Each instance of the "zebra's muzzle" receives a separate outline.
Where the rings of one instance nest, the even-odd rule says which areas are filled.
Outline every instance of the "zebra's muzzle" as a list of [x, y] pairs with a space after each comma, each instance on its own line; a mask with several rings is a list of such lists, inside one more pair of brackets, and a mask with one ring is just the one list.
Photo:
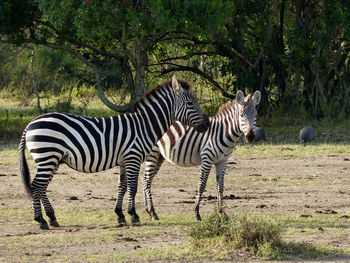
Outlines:
[[206, 132], [210, 124], [209, 119], [207, 116], [208, 115], [203, 114], [202, 117], [202, 123], [200, 123], [200, 124], [196, 126], [196, 131], [202, 133]]

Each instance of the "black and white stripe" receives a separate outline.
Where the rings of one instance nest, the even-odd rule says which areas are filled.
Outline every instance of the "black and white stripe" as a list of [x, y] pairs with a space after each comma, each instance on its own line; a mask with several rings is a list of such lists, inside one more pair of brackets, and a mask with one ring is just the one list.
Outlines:
[[142, 177], [146, 210], [150, 215], [152, 219], [159, 219], [154, 209], [151, 193], [151, 184], [154, 177], [163, 163], [164, 159], [171, 163], [185, 167], [201, 165], [201, 171], [199, 184], [196, 198], [195, 211], [196, 218], [200, 221], [199, 206], [212, 165], [216, 166], [216, 177], [218, 194], [217, 199], [218, 210], [222, 212], [222, 204], [225, 168], [228, 159], [231, 154], [238, 139], [244, 134], [247, 140], [251, 142], [254, 138], [254, 130], [256, 123], [256, 118], [257, 112], [255, 107], [260, 101], [260, 92], [256, 91], [253, 96], [249, 95], [245, 98], [242, 91], [238, 91], [236, 97], [236, 101], [228, 102], [220, 108], [218, 114], [214, 117], [209, 118], [210, 124], [208, 130], [204, 133], [199, 133], [194, 129], [179, 122], [174, 123], [157, 143], [153, 148], [151, 153], [145, 163], [145, 172]]
[[[48, 226], [42, 215], [41, 202], [52, 226], [58, 226], [54, 211], [47, 197], [46, 192], [47, 187], [59, 165], [63, 163], [80, 172], [89, 173], [103, 171], [120, 165], [120, 179], [115, 210], [118, 216], [118, 223], [126, 223], [125, 218], [122, 212], [122, 202], [125, 191], [129, 191], [128, 213], [132, 216], [132, 223], [139, 223], [139, 218], [135, 211], [135, 197], [140, 166], [150, 152], [152, 148], [175, 120], [183, 122], [202, 132], [206, 130], [209, 124], [208, 118], [200, 108], [196, 100], [188, 91], [189, 86], [187, 82], [173, 78], [172, 81], [168, 81], [151, 90], [133, 105], [133, 113], [104, 118], [92, 118], [63, 113], [50, 113], [39, 116], [28, 125], [23, 133], [19, 148], [19, 159], [22, 177], [26, 189], [33, 198], [34, 212], [34, 219], [40, 223], [40, 227], [47, 230]], [[26, 145], [37, 166], [37, 174], [31, 183], [29, 171], [24, 153]]]

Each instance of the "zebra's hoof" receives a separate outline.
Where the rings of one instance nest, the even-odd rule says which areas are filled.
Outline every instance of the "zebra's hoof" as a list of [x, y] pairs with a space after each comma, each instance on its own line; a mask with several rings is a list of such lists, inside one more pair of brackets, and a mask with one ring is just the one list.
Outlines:
[[197, 221], [201, 221], [202, 220], [200, 215], [198, 215], [200, 214], [196, 215], [196, 219]]
[[135, 214], [132, 218], [132, 225], [136, 226], [134, 225], [140, 225], [140, 221], [139, 216]]
[[57, 220], [53, 220], [55, 221], [51, 221], [50, 224], [51, 226], [56, 227], [60, 227], [59, 222], [58, 224]]
[[125, 217], [119, 217], [118, 220], [118, 225], [119, 227], [127, 225], [127, 223]]
[[49, 230], [49, 227], [46, 221], [42, 222], [40, 224], [40, 229], [45, 230]]

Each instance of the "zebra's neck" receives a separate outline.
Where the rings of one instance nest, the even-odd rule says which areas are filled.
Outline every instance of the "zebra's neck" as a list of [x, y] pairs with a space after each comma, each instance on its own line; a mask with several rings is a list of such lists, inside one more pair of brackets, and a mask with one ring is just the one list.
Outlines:
[[240, 130], [239, 117], [239, 112], [237, 104], [236, 104], [217, 115], [213, 117], [209, 118], [212, 126], [217, 126], [217, 129], [221, 129], [222, 132], [218, 136], [221, 141], [229, 147], [233, 147], [243, 133], [241, 129]]
[[150, 94], [138, 102], [138, 106], [133, 114], [137, 120], [144, 129], [140, 132], [144, 132], [144, 136], [147, 136], [149, 142], [152, 144], [151, 147], [159, 140], [166, 131], [172, 124], [174, 120], [171, 112], [173, 111], [174, 97], [175, 96], [171, 89], [167, 88], [163, 88], [155, 91]]

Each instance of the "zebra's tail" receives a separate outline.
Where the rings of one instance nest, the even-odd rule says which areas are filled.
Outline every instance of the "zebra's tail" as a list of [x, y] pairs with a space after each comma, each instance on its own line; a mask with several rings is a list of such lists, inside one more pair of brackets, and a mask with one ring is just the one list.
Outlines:
[[25, 155], [26, 135], [26, 130], [24, 130], [20, 143], [18, 147], [18, 158], [19, 162], [20, 170], [21, 175], [23, 184], [24, 184], [25, 189], [29, 197], [32, 197], [32, 192], [31, 183], [30, 174], [27, 163]]

